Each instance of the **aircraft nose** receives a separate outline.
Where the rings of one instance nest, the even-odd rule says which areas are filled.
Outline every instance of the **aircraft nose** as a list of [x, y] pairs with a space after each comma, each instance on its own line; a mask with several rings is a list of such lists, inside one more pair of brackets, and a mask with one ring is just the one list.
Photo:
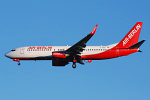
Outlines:
[[5, 56], [9, 58], [9, 53], [6, 53]]

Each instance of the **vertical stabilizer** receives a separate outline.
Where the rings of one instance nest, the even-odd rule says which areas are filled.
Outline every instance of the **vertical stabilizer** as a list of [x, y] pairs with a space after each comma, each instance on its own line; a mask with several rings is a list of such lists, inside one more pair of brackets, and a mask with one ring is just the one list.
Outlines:
[[121, 48], [127, 48], [137, 43], [138, 43], [138, 41], [141, 30], [143, 22], [137, 22], [134, 26], [127, 34], [116, 46], [116, 47]]

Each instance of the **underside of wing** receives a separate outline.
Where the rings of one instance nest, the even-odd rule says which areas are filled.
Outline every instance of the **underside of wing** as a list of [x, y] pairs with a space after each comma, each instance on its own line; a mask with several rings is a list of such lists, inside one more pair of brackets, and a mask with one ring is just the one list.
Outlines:
[[90, 34], [89, 34], [78, 42], [72, 46], [68, 49], [67, 48], [66, 53], [70, 55], [71, 56], [80, 56], [81, 52], [83, 51], [86, 46], [86, 44], [88, 41], [95, 33], [98, 25], [96, 25]]

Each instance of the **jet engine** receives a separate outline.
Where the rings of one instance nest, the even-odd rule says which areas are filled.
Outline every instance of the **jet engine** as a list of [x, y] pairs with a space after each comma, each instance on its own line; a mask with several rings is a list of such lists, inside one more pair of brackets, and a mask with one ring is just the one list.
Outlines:
[[54, 58], [66, 58], [66, 53], [64, 52], [53, 52], [52, 55]]

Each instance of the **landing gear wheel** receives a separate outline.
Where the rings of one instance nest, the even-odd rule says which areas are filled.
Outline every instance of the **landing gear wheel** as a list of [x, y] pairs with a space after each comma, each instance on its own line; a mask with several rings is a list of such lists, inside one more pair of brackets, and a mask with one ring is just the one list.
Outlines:
[[74, 56], [73, 60], [73, 64], [72, 67], [75, 68], [76, 68], [76, 60]]
[[18, 65], [20, 65], [20, 62], [18, 62]]
[[75, 63], [71, 66], [74, 68], [76, 68], [76, 64]]

